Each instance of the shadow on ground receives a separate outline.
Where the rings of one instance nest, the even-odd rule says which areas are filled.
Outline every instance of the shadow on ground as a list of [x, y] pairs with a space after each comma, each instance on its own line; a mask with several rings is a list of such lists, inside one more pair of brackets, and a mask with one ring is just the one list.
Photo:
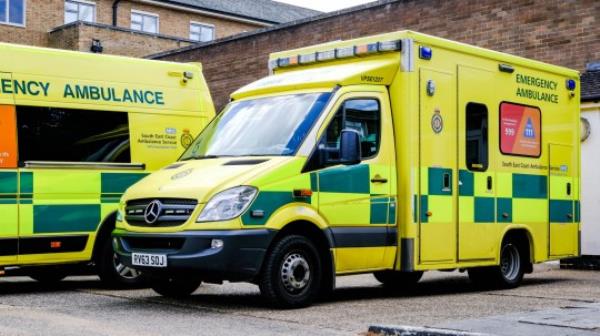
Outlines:
[[[316, 303], [318, 305], [327, 305], [342, 302], [373, 300], [379, 300], [389, 298], [395, 299], [425, 297], [448, 295], [459, 295], [469, 293], [481, 293], [491, 291], [488, 289], [476, 288], [465, 276], [455, 276], [424, 280], [410, 289], [398, 289], [388, 288], [381, 285], [345, 287], [337, 288], [331, 296]], [[258, 293], [234, 293], [230, 294], [226, 292], [214, 293], [206, 293], [201, 289], [195, 294], [183, 300], [175, 300], [157, 296], [144, 298], [156, 302], [171, 304], [182, 305], [187, 307], [194, 306], [210, 307], [221, 310], [233, 310], [241, 308], [248, 308], [271, 309]], [[525, 278], [522, 287], [559, 283], [569, 280], [560, 278], [529, 279]]]

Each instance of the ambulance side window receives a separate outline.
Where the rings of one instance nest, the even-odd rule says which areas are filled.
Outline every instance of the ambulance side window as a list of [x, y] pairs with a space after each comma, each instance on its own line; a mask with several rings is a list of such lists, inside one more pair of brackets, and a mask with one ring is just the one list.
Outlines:
[[466, 147], [465, 151], [466, 155], [466, 165], [469, 170], [474, 171], [486, 171], [488, 167], [488, 146], [488, 111], [485, 105], [477, 103], [468, 103], [466, 107]]
[[19, 157], [19, 162], [33, 161], [84, 162], [123, 163], [130, 163], [130, 148], [128, 114], [119, 112], [78, 110], [58, 108], [17, 106], [17, 122]]
[[361, 143], [361, 157], [363, 160], [371, 158], [377, 155], [379, 148], [381, 134], [381, 118], [380, 105], [378, 99], [360, 98], [347, 100], [343, 103], [330, 123], [319, 145], [319, 151], [321, 155], [321, 162], [331, 165], [335, 164], [339, 157], [340, 136], [343, 129], [351, 129], [359, 132]]

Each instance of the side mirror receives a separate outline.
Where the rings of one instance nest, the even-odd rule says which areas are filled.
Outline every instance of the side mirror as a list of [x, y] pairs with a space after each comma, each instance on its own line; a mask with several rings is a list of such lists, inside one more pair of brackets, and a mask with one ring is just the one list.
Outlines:
[[357, 164], [361, 162], [361, 153], [360, 136], [358, 132], [354, 130], [350, 129], [345, 129], [341, 131], [340, 146], [340, 163], [346, 165], [350, 165]]

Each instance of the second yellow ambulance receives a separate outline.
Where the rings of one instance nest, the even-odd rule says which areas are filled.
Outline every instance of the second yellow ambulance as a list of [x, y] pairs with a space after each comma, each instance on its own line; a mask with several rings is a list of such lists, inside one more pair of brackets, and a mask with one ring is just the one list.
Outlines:
[[199, 65], [155, 61], [7, 44], [0, 44], [0, 274], [19, 266], [20, 271], [40, 281], [57, 281], [67, 276], [74, 266], [94, 264], [99, 275], [106, 282], [114, 285], [136, 283], [140, 278], [138, 272], [120, 263], [114, 257], [110, 235], [117, 219], [117, 207], [121, 196], [128, 187], [150, 173], [174, 161], [193, 142], [193, 136], [214, 117], [214, 108]]
[[246, 281], [257, 283], [267, 300], [282, 307], [307, 306], [319, 295], [333, 290], [336, 275], [371, 273], [385, 285], [406, 286], [418, 281], [425, 270], [467, 269], [472, 281], [503, 287], [516, 287], [536, 263], [579, 254], [579, 76], [576, 71], [408, 31], [403, 31], [272, 54], [270, 64], [274, 74], [250, 84], [232, 94], [232, 102], [196, 139], [179, 161], [145, 178], [125, 192], [121, 203], [113, 243], [121, 261], [152, 276], [152, 287], [162, 295], [181, 296], [193, 292], [201, 282]]

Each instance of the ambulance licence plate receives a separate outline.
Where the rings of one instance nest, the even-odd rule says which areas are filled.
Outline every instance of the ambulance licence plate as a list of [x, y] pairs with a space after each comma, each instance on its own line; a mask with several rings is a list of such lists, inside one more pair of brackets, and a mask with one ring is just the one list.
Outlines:
[[167, 267], [167, 260], [166, 255], [156, 254], [136, 253], [132, 253], [132, 264], [136, 266], [155, 267]]

